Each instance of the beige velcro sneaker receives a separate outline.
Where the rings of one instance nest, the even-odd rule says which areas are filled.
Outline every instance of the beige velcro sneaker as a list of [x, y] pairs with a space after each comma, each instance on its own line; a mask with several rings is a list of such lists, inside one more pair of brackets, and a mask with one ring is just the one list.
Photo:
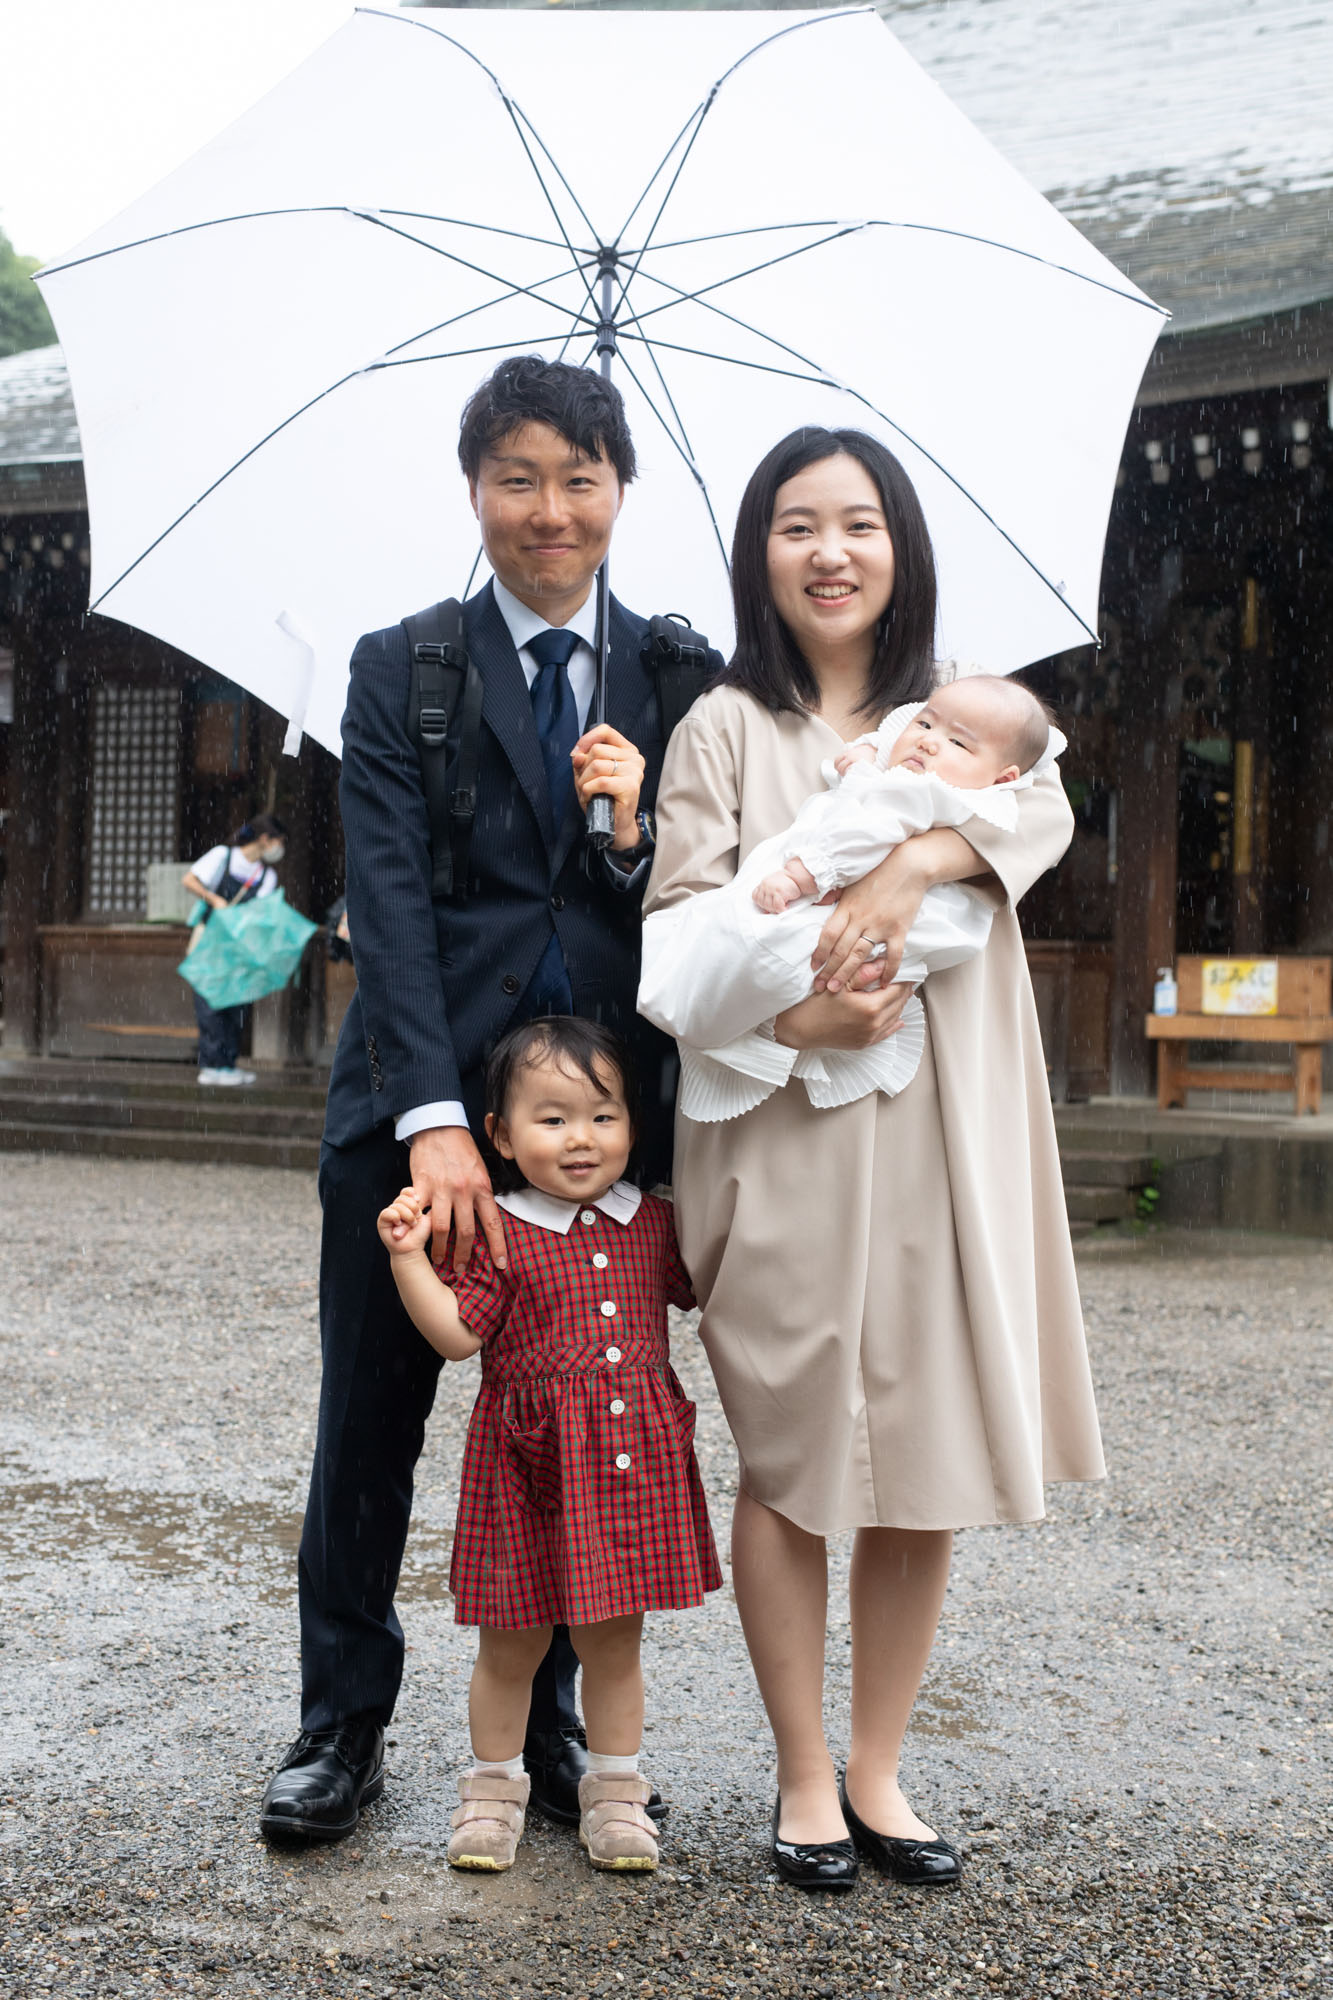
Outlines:
[[580, 1843], [587, 1849], [593, 1868], [620, 1871], [647, 1871], [656, 1869], [658, 1862], [657, 1829], [645, 1810], [653, 1789], [640, 1775], [588, 1774], [579, 1781]]
[[452, 1815], [453, 1832], [447, 1852], [448, 1864], [454, 1868], [493, 1872], [505, 1871], [514, 1865], [518, 1842], [523, 1831], [530, 1787], [528, 1775], [513, 1780], [498, 1773], [472, 1771], [459, 1778], [460, 1806]]

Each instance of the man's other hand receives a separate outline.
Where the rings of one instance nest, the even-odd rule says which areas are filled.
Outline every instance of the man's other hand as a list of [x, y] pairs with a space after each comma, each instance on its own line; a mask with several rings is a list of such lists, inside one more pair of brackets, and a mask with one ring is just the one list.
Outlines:
[[413, 1136], [410, 1145], [411, 1188], [424, 1207], [430, 1208], [432, 1229], [431, 1258], [438, 1268], [445, 1260], [451, 1226], [455, 1232], [454, 1272], [461, 1275], [469, 1262], [478, 1225], [484, 1233], [494, 1265], [499, 1269], [505, 1268], [507, 1253], [502, 1223], [485, 1164], [470, 1133], [462, 1127], [429, 1128]]

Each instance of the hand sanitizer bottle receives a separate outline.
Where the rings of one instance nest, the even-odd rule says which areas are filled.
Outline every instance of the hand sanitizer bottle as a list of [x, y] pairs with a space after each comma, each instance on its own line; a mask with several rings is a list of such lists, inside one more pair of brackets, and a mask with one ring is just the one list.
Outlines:
[[1157, 1016], [1175, 1016], [1178, 1010], [1178, 986], [1171, 966], [1159, 968], [1157, 980], [1154, 987], [1153, 1010]]

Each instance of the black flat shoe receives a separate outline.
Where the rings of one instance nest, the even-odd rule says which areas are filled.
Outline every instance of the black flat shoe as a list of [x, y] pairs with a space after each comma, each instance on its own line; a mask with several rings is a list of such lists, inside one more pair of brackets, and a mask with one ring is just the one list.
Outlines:
[[779, 1838], [780, 1796], [773, 1810], [771, 1848], [774, 1865], [783, 1878], [801, 1888], [845, 1892], [855, 1887], [860, 1867], [852, 1840], [846, 1839], [820, 1843], [792, 1843]]
[[379, 1798], [384, 1786], [383, 1754], [384, 1732], [380, 1726], [364, 1718], [353, 1718], [334, 1731], [302, 1732], [292, 1744], [267, 1787], [261, 1808], [260, 1827], [268, 1838], [283, 1841], [336, 1841], [351, 1833], [358, 1823], [361, 1808]]
[[[524, 1768], [530, 1779], [529, 1805], [547, 1819], [558, 1824], [577, 1826], [580, 1821], [578, 1783], [587, 1770], [586, 1741], [582, 1729], [565, 1729], [548, 1732], [529, 1732], [523, 1748]], [[644, 1810], [656, 1822], [664, 1820], [670, 1809], [654, 1789]]]
[[961, 1881], [962, 1861], [958, 1850], [944, 1840], [922, 1841], [889, 1837], [867, 1826], [849, 1805], [845, 1779], [840, 1788], [840, 1804], [856, 1849], [899, 1883], [915, 1886], [955, 1886]]

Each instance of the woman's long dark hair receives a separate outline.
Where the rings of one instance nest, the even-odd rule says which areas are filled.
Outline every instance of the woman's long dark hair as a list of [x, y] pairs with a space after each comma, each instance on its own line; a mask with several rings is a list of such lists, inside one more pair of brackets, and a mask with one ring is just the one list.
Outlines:
[[895, 580], [892, 598], [876, 629], [876, 646], [860, 711], [877, 718], [898, 703], [927, 698], [934, 686], [934, 645], [937, 589], [933, 550], [917, 493], [900, 461], [877, 439], [859, 430], [806, 427], [791, 433], [772, 448], [751, 475], [740, 504], [733, 541], [731, 577], [737, 628], [736, 649], [721, 681], [746, 690], [773, 712], [807, 712], [819, 708], [819, 684], [774, 603], [768, 573], [768, 540], [779, 487], [810, 466], [840, 454], [854, 458], [876, 485], [894, 553]]

